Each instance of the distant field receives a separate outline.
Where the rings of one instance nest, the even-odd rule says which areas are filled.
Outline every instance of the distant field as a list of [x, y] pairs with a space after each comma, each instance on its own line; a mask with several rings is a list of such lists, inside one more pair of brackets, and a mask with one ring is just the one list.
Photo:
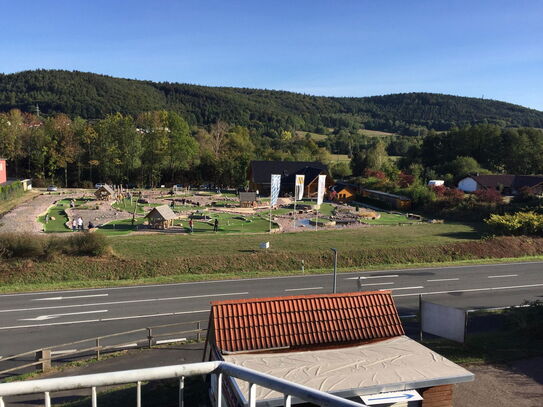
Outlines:
[[349, 163], [351, 160], [348, 155], [344, 154], [331, 154], [331, 161], [336, 162], [345, 162]]
[[321, 141], [327, 138], [327, 136], [323, 134], [314, 133], [310, 132], [302, 131], [296, 131], [296, 135], [304, 137], [306, 134], [310, 134], [312, 139], [315, 141]]
[[371, 137], [375, 137], [392, 136], [396, 135], [395, 133], [391, 133], [387, 132], [372, 130], [362, 129], [358, 131], [360, 132], [358, 133]]

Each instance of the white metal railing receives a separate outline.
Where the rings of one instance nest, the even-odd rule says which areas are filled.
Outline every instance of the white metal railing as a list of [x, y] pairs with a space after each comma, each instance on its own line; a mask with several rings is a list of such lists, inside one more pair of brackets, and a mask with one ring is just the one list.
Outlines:
[[358, 403], [266, 374], [225, 362], [216, 361], [190, 364], [131, 370], [85, 375], [0, 384], [0, 407], [5, 407], [4, 397], [40, 393], [44, 393], [44, 406], [51, 407], [51, 392], [88, 388], [91, 388], [92, 407], [97, 407], [97, 387], [133, 383], [137, 383], [136, 394], [136, 407], [141, 407], [141, 382], [146, 381], [179, 378], [179, 406], [183, 407], [184, 377], [213, 374], [217, 376], [215, 405], [221, 407], [223, 402], [223, 382], [225, 376], [235, 377], [249, 383], [249, 388], [247, 406], [256, 407], [256, 385], [274, 390], [284, 395], [284, 407], [291, 407], [293, 396], [304, 402], [309, 402], [321, 406], [348, 407], [361, 407]]

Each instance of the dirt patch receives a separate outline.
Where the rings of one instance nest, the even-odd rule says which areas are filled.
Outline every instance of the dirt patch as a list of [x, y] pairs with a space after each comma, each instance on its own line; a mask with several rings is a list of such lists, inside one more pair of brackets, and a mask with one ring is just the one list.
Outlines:
[[475, 374], [475, 381], [456, 385], [454, 393], [454, 407], [470, 407], [474, 406], [481, 407], [511, 406], [522, 407], [538, 407], [543, 406], [543, 358], [539, 357], [515, 362], [511, 366], [481, 365], [468, 365], [464, 367]]

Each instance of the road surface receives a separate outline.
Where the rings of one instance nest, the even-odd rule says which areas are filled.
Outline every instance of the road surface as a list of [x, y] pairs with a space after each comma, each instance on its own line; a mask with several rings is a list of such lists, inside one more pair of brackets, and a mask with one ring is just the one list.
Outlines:
[[[108, 334], [156, 325], [188, 321], [207, 320], [211, 301], [276, 296], [329, 293], [332, 289], [332, 274], [317, 275], [153, 285], [27, 293], [0, 295], [0, 356], [6, 356], [30, 350]], [[517, 305], [526, 300], [543, 300], [543, 262], [520, 262], [506, 264], [478, 265], [385, 271], [339, 273], [337, 277], [338, 292], [358, 291], [359, 280], [363, 290], [392, 290], [401, 317], [413, 314], [418, 311], [418, 298], [420, 293], [430, 301], [466, 309], [471, 309]]]

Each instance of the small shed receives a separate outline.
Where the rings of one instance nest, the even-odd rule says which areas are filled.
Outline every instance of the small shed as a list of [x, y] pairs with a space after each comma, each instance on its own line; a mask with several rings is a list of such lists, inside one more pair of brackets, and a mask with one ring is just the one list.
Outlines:
[[239, 193], [240, 205], [242, 208], [255, 207], [257, 204], [256, 192], [241, 192]]
[[347, 202], [351, 201], [355, 199], [356, 192], [356, 188], [352, 186], [344, 184], [337, 183], [333, 188], [333, 189], [329, 195], [335, 200], [342, 202]]
[[154, 229], [166, 229], [173, 226], [173, 222], [178, 216], [173, 212], [169, 206], [165, 205], [161, 205], [152, 209], [145, 217], [148, 221], [150, 227]]
[[94, 194], [98, 200], [108, 200], [114, 197], [114, 192], [112, 188], [108, 185], [104, 184], [97, 189]]

